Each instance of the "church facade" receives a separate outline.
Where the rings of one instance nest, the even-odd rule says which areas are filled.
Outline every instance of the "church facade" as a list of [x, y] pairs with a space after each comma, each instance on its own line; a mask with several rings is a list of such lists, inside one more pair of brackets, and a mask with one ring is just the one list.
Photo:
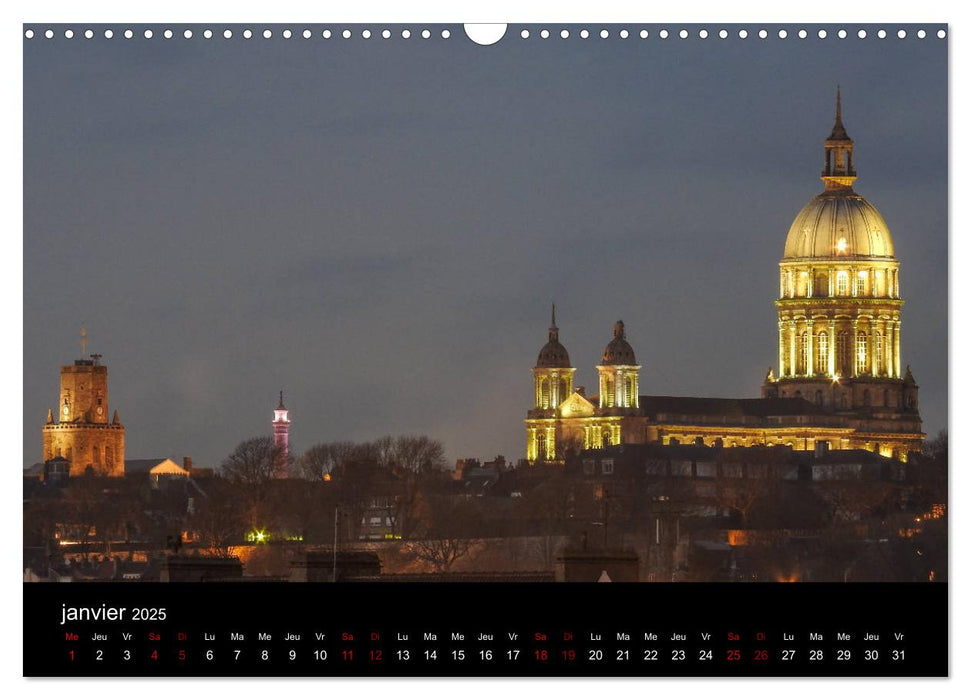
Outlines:
[[782, 445], [811, 450], [819, 442], [833, 449], [864, 449], [906, 461], [908, 453], [920, 450], [923, 442], [917, 384], [908, 366], [901, 372], [899, 263], [896, 259], [889, 227], [876, 209], [852, 188], [856, 178], [853, 145], [842, 122], [841, 98], [838, 92], [835, 124], [824, 144], [823, 190], [800, 211], [789, 230], [781, 262], [778, 309], [778, 377], [769, 369], [759, 398], [736, 399], [640, 395], [638, 365], [623, 322], [617, 322], [597, 368], [599, 379], [598, 395], [589, 397], [572, 383], [576, 370], [560, 340], [554, 312], [547, 343], [541, 350], [533, 370], [535, 401], [526, 418], [527, 459], [530, 463], [563, 461], [566, 451], [635, 443], [697, 444], [729, 446]]

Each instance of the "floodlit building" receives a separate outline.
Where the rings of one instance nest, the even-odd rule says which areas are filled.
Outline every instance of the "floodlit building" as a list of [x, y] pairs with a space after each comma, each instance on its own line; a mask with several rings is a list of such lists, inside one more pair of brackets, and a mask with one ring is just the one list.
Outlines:
[[618, 321], [597, 367], [599, 394], [588, 398], [583, 388], [574, 388], [575, 369], [560, 338], [554, 311], [547, 344], [541, 350], [533, 370], [535, 401], [526, 418], [528, 462], [562, 462], [567, 451], [636, 443], [691, 444], [726, 446], [786, 445], [804, 451], [821, 442], [834, 449], [862, 449], [905, 460], [909, 452], [920, 450], [924, 438], [918, 404], [918, 387], [909, 366], [902, 365], [899, 270], [889, 227], [874, 206], [855, 191], [854, 145], [842, 122], [841, 99], [838, 91], [834, 129], [824, 141], [823, 190], [798, 213], [789, 231], [780, 264], [778, 378], [770, 368], [762, 385], [761, 398], [736, 399], [640, 395], [638, 362], [622, 321]]
[[61, 367], [59, 401], [56, 411], [50, 407], [42, 430], [44, 463], [59, 457], [67, 461], [71, 478], [88, 472], [100, 475], [120, 477], [125, 472], [124, 450], [125, 431], [116, 409], [109, 423], [108, 384], [108, 368], [100, 362], [101, 354], [92, 354], [85, 360], [86, 333], [82, 328], [81, 338], [82, 358], [75, 360], [73, 364]]

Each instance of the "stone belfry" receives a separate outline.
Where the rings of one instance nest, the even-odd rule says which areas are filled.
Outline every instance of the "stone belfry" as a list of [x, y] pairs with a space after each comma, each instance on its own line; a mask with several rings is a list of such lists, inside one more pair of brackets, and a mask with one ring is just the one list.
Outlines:
[[289, 429], [290, 425], [289, 412], [284, 404], [282, 389], [279, 398], [279, 405], [274, 411], [273, 429], [274, 445], [279, 449], [278, 462], [276, 470], [276, 474], [277, 478], [287, 478], [289, 467]]
[[798, 213], [789, 231], [780, 268], [778, 311], [778, 378], [770, 372], [763, 387], [764, 397], [801, 397], [834, 412], [852, 412], [869, 418], [911, 421], [920, 432], [916, 384], [910, 372], [901, 373], [901, 306], [899, 270], [890, 229], [878, 210], [853, 189], [857, 177], [854, 159], [854, 144], [843, 123], [841, 95], [837, 88], [835, 124], [824, 142], [823, 190]]
[[60, 456], [70, 463], [70, 477], [80, 476], [87, 473], [102, 476], [124, 476], [124, 430], [116, 410], [109, 421], [108, 384], [107, 367], [101, 363], [101, 354], [92, 354], [85, 358], [87, 338], [83, 327], [81, 333], [81, 358], [74, 361], [73, 365], [62, 366], [60, 373], [60, 388], [57, 408], [48, 410], [46, 423], [42, 429], [44, 462]]

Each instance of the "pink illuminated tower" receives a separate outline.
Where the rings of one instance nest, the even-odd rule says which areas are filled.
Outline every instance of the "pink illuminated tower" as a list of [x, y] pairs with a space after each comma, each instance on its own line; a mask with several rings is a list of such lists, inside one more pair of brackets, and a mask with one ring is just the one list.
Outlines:
[[278, 478], [288, 478], [289, 453], [289, 429], [290, 421], [288, 415], [288, 411], [285, 406], [283, 400], [283, 393], [281, 389], [280, 396], [279, 405], [274, 411], [273, 429], [274, 443], [280, 450], [279, 463], [276, 471]]

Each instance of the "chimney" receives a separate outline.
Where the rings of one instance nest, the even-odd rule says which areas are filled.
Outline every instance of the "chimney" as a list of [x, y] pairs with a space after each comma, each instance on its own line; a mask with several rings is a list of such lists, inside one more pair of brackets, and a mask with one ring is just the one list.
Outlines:
[[183, 466], [187, 471], [192, 472], [192, 461], [191, 457], [185, 456], [183, 459]]

